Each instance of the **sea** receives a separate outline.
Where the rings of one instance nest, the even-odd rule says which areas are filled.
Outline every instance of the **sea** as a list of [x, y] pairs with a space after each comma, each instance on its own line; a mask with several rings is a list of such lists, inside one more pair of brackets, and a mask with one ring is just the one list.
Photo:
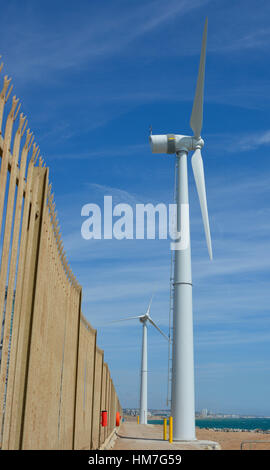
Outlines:
[[[251, 431], [254, 430], [258, 430], [270, 433], [270, 418], [257, 417], [247, 418], [218, 418], [212, 417], [210, 418], [202, 418], [196, 419], [196, 426], [200, 428], [219, 429], [230, 429]], [[147, 424], [163, 424], [163, 420], [159, 420], [149, 419]]]

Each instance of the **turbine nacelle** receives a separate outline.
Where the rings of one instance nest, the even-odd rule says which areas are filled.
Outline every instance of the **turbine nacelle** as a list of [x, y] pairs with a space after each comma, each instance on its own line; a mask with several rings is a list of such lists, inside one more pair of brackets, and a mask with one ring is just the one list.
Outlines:
[[163, 153], [170, 154], [174, 154], [179, 152], [184, 151], [188, 152], [200, 148], [200, 149], [204, 146], [204, 142], [202, 138], [197, 139], [193, 136], [194, 137], [184, 135], [166, 134], [164, 135], [150, 135], [149, 139], [151, 145], [152, 153], [159, 154]]

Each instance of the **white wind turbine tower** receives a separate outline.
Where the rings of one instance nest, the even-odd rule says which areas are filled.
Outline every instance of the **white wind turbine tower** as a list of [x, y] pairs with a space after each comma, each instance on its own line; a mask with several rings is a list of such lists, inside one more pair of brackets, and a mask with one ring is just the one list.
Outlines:
[[[193, 346], [192, 290], [191, 261], [189, 226], [189, 215], [188, 215], [185, 228], [188, 238], [185, 249], [176, 249], [175, 254], [174, 277], [173, 334], [171, 411], [174, 419], [173, 436], [174, 441], [191, 440], [196, 440], [195, 429], [194, 369]], [[199, 69], [196, 90], [190, 122], [191, 127], [194, 133], [193, 137], [181, 135], [151, 135], [150, 140], [153, 153], [161, 153], [176, 154], [177, 190], [176, 194], [177, 212], [177, 227], [179, 232], [179, 223], [181, 215], [181, 206], [188, 207], [187, 155], [189, 151], [194, 151], [191, 161], [201, 209], [209, 255], [212, 260], [212, 250], [208, 216], [203, 163], [201, 155], [201, 149], [204, 144], [201, 135], [203, 116], [203, 104], [207, 27], [207, 19], [205, 20]]]
[[142, 335], [142, 345], [141, 368], [141, 372], [140, 395], [140, 424], [147, 424], [147, 413], [148, 409], [147, 404], [147, 322], [151, 323], [168, 341], [169, 339], [156, 324], [150, 316], [150, 311], [153, 295], [148, 306], [146, 313], [142, 315], [130, 317], [123, 319], [118, 320], [110, 323], [117, 323], [115, 322], [137, 319], [142, 323], [143, 334]]

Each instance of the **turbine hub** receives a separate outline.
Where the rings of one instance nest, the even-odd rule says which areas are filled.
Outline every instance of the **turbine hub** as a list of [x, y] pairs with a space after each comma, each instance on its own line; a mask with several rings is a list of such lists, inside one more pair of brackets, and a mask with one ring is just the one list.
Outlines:
[[147, 321], [148, 317], [148, 315], [143, 315], [145, 316], [141, 316], [139, 320], [140, 320], [141, 323], [145, 323]]
[[200, 148], [201, 149], [204, 145], [204, 141], [200, 136], [199, 139], [196, 139], [194, 136], [193, 138], [193, 146], [194, 146], [193, 150], [198, 149], [196, 148]]

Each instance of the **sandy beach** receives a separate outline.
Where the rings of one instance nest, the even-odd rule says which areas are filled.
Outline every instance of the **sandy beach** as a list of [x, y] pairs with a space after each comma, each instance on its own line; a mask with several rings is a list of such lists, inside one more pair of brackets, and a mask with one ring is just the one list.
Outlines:
[[[270, 450], [270, 435], [262, 433], [254, 432], [232, 432], [216, 431], [205, 429], [196, 428], [196, 435], [198, 439], [205, 440], [209, 440], [218, 442], [221, 446], [222, 450], [241, 450], [241, 443], [244, 441], [259, 441], [259, 443], [254, 443], [250, 444], [248, 443], [244, 444], [243, 449], [246, 450]], [[268, 441], [268, 443], [264, 443], [261, 441]]]
[[[150, 424], [147, 426], [137, 424], [137, 418], [133, 417], [127, 416], [121, 426], [117, 433], [117, 437], [114, 443], [112, 450], [159, 449], [174, 449], [191, 450], [208, 449], [207, 445], [203, 447], [197, 446], [195, 442], [192, 446], [183, 444], [175, 443], [169, 444], [169, 442], [163, 440], [163, 425]], [[245, 443], [242, 450], [270, 450], [270, 435], [265, 433], [240, 431], [221, 431], [206, 429], [201, 429], [196, 427], [196, 436], [199, 441], [207, 441], [219, 443], [221, 450], [241, 450], [241, 444], [245, 441], [258, 441], [255, 443]]]

